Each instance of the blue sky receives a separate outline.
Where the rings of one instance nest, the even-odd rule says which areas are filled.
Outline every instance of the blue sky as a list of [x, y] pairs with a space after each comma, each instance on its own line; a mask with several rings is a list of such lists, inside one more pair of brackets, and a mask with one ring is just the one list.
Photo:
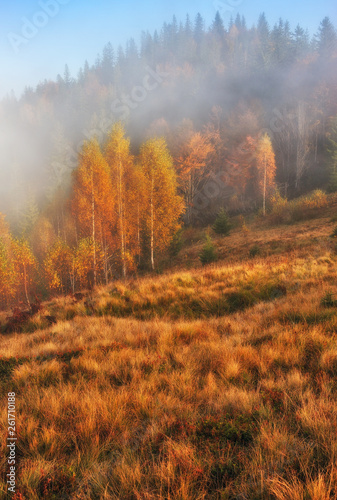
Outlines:
[[337, 26], [337, 10], [335, 0], [286, 0], [273, 2], [264, 0], [196, 0], [186, 1], [168, 0], [164, 2], [151, 0], [141, 2], [133, 0], [116, 1], [116, 0], [16, 0], [2, 4], [0, 14], [0, 56], [2, 72], [0, 82], [0, 98], [13, 89], [18, 97], [26, 85], [34, 86], [45, 78], [54, 80], [58, 73], [63, 74], [65, 63], [69, 65], [71, 73], [75, 76], [87, 58], [91, 65], [108, 40], [116, 47], [132, 36], [138, 41], [141, 31], [159, 29], [165, 21], [169, 22], [175, 13], [178, 20], [184, 20], [187, 12], [194, 19], [197, 12], [201, 13], [208, 24], [212, 22], [217, 9], [219, 9], [227, 25], [231, 12], [234, 16], [238, 13], [245, 15], [249, 26], [256, 21], [260, 12], [265, 12], [271, 26], [281, 17], [289, 20], [293, 29], [298, 22], [312, 34], [316, 32], [320, 22], [327, 14]]

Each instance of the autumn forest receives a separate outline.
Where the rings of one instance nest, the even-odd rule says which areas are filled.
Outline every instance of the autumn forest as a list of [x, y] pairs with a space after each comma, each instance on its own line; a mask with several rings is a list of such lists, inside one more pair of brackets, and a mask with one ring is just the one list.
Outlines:
[[218, 12], [211, 26], [207, 26], [199, 14], [193, 22], [189, 18], [179, 23], [175, 18], [153, 34], [143, 32], [139, 46], [133, 39], [116, 50], [108, 43], [91, 67], [86, 61], [75, 79], [66, 65], [63, 76], [39, 84], [35, 89], [27, 88], [21, 97], [8, 96], [0, 102], [0, 116], [8, 119], [1, 139], [8, 152], [0, 160], [1, 183], [0, 196], [0, 307], [5, 308], [18, 303], [29, 303], [37, 296], [72, 292], [132, 276], [137, 272], [154, 271], [165, 257], [172, 258], [171, 246], [183, 226], [206, 226], [213, 223], [222, 208], [230, 215], [258, 213], [265, 216], [275, 203], [296, 197], [314, 189], [337, 190], [337, 133], [336, 30], [327, 17], [322, 20], [314, 36], [298, 25], [293, 29], [282, 19], [272, 28], [263, 13], [255, 26], [248, 27], [240, 14], [226, 27]]

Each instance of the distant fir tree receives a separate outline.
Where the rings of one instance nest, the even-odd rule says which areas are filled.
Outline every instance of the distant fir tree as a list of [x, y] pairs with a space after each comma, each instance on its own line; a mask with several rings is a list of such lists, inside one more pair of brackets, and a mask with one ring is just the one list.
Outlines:
[[148, 62], [150, 64], [152, 64], [153, 54], [153, 40], [151, 34], [147, 31], [143, 31], [141, 35], [141, 39], [140, 54], [141, 58]]
[[126, 48], [126, 57], [129, 61], [130, 62], [137, 60], [138, 60], [138, 52], [137, 45], [134, 39], [135, 38], [130, 38], [127, 43]]
[[69, 88], [71, 85], [73, 81], [71, 77], [71, 76], [68, 64], [65, 65], [63, 80], [65, 87]]
[[330, 17], [326, 17], [321, 21], [318, 32], [316, 36], [317, 42], [317, 49], [321, 57], [326, 58], [326, 57], [330, 58], [333, 54], [336, 49], [337, 38], [336, 31], [334, 27], [329, 18]]
[[225, 35], [225, 30], [222, 18], [221, 17], [219, 11], [217, 11], [212, 25], [211, 32], [214, 35], [222, 41]]
[[194, 39], [199, 47], [202, 42], [204, 34], [204, 21], [200, 13], [198, 13], [195, 20], [194, 33]]
[[114, 79], [114, 70], [115, 60], [114, 51], [112, 46], [110, 42], [106, 44], [103, 50], [101, 62], [101, 69], [100, 73], [101, 81], [104, 85], [108, 85], [113, 83]]
[[308, 53], [310, 49], [310, 44], [309, 33], [302, 28], [298, 23], [293, 34], [293, 50], [294, 60], [298, 61], [302, 60]]
[[190, 17], [187, 13], [185, 24], [185, 28], [184, 26], [185, 33], [187, 37], [191, 37], [192, 35], [193, 29], [192, 31], [192, 26], [190, 18]]
[[270, 35], [270, 38], [273, 45], [273, 58], [274, 62], [278, 65], [284, 65], [291, 62], [293, 58], [293, 50], [292, 41], [289, 23], [288, 21], [284, 22], [280, 17], [278, 24], [275, 25]]
[[259, 68], [267, 66], [269, 64], [271, 56], [270, 35], [270, 31], [269, 26], [264, 13], [259, 16], [257, 27], [257, 32], [259, 43], [259, 49], [257, 55], [257, 67]]
[[242, 26], [241, 17], [239, 13], [238, 13], [235, 19], [234, 23], [236, 27], [237, 27], [240, 32], [242, 28]]
[[258, 20], [257, 29], [258, 33], [262, 40], [263, 39], [268, 39], [270, 31], [269, 29], [269, 25], [266, 18], [265, 13], [261, 13]]

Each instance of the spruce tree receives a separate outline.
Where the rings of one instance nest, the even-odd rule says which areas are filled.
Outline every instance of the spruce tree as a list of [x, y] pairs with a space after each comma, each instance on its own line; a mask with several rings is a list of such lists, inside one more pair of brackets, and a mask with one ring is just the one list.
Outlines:
[[321, 21], [318, 33], [316, 36], [317, 40], [317, 45], [318, 51], [321, 57], [331, 57], [333, 52], [336, 47], [337, 41], [337, 36], [336, 31], [334, 27], [329, 18], [330, 17], [326, 17]]
[[200, 13], [198, 13], [196, 17], [194, 31], [194, 37], [197, 44], [199, 45], [201, 44], [204, 33], [204, 21]]
[[219, 39], [223, 39], [223, 38], [225, 34], [225, 30], [223, 22], [221, 17], [219, 11], [217, 11], [215, 17], [212, 27], [212, 31]]
[[203, 266], [204, 265], [217, 261], [217, 254], [215, 246], [214, 246], [210, 236], [208, 235], [207, 234], [205, 244], [200, 254], [199, 253], [199, 258]]
[[213, 226], [213, 230], [214, 230], [216, 234], [223, 235], [227, 235], [229, 232], [231, 228], [230, 222], [227, 214], [223, 208], [222, 208], [218, 214], [218, 215]]

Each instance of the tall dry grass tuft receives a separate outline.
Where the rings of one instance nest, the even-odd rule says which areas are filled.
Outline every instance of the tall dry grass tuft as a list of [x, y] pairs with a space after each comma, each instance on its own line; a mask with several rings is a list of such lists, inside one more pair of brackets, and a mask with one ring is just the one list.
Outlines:
[[[267, 228], [268, 221], [255, 224], [247, 234], [234, 229], [223, 248], [220, 238], [216, 243], [222, 260], [212, 267], [180, 270], [103, 287], [91, 294], [89, 311], [85, 299], [75, 304], [70, 298], [60, 297], [46, 304], [44, 309], [58, 321], [48, 326], [38, 317], [30, 333], [5, 335], [0, 337], [1, 437], [7, 428], [6, 395], [11, 390], [17, 392], [18, 458], [17, 484], [21, 500], [87, 499], [142, 500], [210, 499], [323, 500], [336, 498], [337, 416], [336, 392], [337, 354], [336, 350], [337, 310], [333, 301], [323, 299], [337, 292], [336, 280], [337, 256], [330, 243], [331, 223], [323, 220], [313, 220], [294, 226]], [[5, 472], [7, 450], [4, 438], [0, 442], [0, 469]], [[0, 498], [5, 496], [6, 479], [4, 473], [0, 477]], [[249, 249], [256, 244], [261, 251], [249, 258]], [[196, 263], [200, 248], [192, 247]], [[5, 315], [0, 316], [1, 325], [5, 325]]]

